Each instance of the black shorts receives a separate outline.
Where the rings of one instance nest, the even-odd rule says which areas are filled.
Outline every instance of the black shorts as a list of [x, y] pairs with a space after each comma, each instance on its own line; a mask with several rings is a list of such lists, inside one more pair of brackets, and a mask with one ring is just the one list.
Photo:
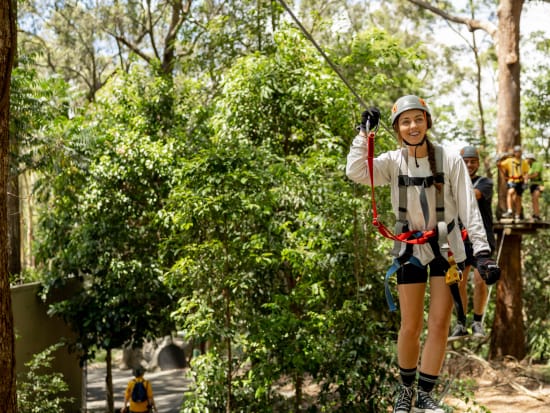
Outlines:
[[540, 184], [531, 184], [530, 187], [530, 192], [531, 194], [536, 191], [542, 192]]
[[429, 275], [430, 277], [445, 276], [449, 266], [448, 260], [440, 256], [434, 259], [427, 265], [422, 267], [409, 263], [402, 266], [397, 270], [397, 283], [401, 284], [426, 283]]
[[464, 246], [466, 254], [466, 260], [464, 261], [464, 265], [467, 266], [472, 266], [477, 267], [477, 261], [474, 255], [473, 248], [473, 244], [469, 241], [464, 241]]
[[507, 188], [510, 189], [514, 189], [516, 193], [518, 196], [522, 196], [522, 195], [524, 191], [524, 186], [523, 182], [508, 182], [507, 184]]

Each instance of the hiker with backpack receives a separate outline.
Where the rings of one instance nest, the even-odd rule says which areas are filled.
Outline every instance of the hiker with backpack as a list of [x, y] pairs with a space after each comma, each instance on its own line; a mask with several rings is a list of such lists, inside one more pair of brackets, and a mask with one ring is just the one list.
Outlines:
[[[123, 412], [128, 413], [142, 413], [154, 411], [156, 413], [158, 413], [153, 397], [153, 393], [151, 383], [143, 378], [145, 371], [142, 367], [137, 367], [134, 371], [134, 379], [130, 380], [128, 384], [125, 392]], [[128, 402], [129, 404], [129, 411], [128, 408]]]
[[[468, 172], [461, 156], [432, 143], [428, 137], [428, 132], [432, 125], [431, 113], [425, 101], [417, 96], [407, 95], [398, 99], [391, 109], [391, 123], [400, 145], [399, 149], [383, 153], [374, 158], [374, 136], [380, 120], [380, 110], [372, 107], [362, 113], [360, 131], [353, 141], [347, 159], [346, 173], [349, 178], [358, 183], [375, 186], [390, 185], [393, 211], [397, 219], [394, 235], [377, 221], [376, 210], [373, 203], [373, 223], [383, 235], [394, 240], [393, 264], [387, 274], [396, 273], [401, 322], [397, 343], [397, 358], [401, 381], [393, 413], [445, 413], [431, 395], [444, 361], [453, 303], [452, 290], [447, 282], [447, 274], [460, 274], [455, 263], [452, 267], [449, 262], [462, 264], [467, 259], [458, 223], [459, 217], [468, 231], [481, 275], [487, 282], [495, 282], [501, 273], [493, 259]], [[430, 281], [430, 291], [428, 315], [428, 330], [422, 351], [420, 341], [424, 317], [424, 299], [428, 277]], [[457, 281], [452, 282], [458, 294]], [[418, 373], [418, 385], [414, 386]]]

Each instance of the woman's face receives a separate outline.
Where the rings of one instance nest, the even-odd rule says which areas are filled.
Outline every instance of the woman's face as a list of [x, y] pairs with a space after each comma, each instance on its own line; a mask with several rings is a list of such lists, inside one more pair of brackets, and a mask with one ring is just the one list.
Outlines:
[[424, 111], [416, 109], [412, 109], [404, 112], [398, 117], [398, 127], [399, 137], [412, 145], [420, 143], [425, 136], [428, 128], [426, 116]]

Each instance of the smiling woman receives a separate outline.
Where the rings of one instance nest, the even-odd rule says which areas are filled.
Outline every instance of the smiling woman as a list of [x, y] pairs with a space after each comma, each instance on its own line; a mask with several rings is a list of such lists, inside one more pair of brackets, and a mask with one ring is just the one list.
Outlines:
[[[458, 273], [457, 265], [462, 268], [466, 255], [458, 224], [459, 218], [470, 234], [480, 271], [487, 276], [489, 266], [496, 266], [490, 255], [491, 249], [487, 241], [480, 214], [473, 192], [471, 181], [461, 158], [432, 143], [428, 137], [428, 132], [432, 125], [431, 113], [425, 101], [418, 96], [408, 95], [398, 99], [392, 107], [391, 122], [401, 147], [372, 158], [374, 135], [381, 113], [376, 107], [363, 112], [360, 133], [353, 141], [347, 160], [346, 172], [349, 178], [359, 183], [390, 186], [392, 204], [397, 223], [394, 236], [395, 244], [391, 254], [395, 257], [385, 279], [396, 273], [401, 315], [401, 323], [397, 343], [397, 360], [402, 384], [395, 402], [393, 413], [409, 413], [414, 404], [414, 412], [445, 413], [430, 394], [438, 379], [444, 359], [453, 300], [457, 306], [461, 306], [456, 281], [448, 282], [452, 275]], [[430, 284], [428, 316], [428, 331], [422, 348], [420, 341], [423, 328], [425, 295], [428, 278]], [[387, 282], [386, 289], [390, 309], [395, 310]], [[414, 164], [408, 160], [414, 156]]]
[[4, 373], [0, 374], [0, 411], [11, 412], [16, 411], [15, 363], [13, 319], [7, 260], [8, 243], [7, 230], [7, 202], [6, 198], [7, 188], [9, 137], [9, 106], [11, 71], [16, 48], [16, 35], [14, 2], [10, 0], [0, 0], [0, 193], [4, 196], [0, 196], [0, 315], [0, 370]]

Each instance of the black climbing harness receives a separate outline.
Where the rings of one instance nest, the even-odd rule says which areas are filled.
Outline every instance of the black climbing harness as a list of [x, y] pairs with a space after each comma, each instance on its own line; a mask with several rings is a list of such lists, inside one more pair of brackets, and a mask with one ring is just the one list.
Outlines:
[[[465, 315], [458, 285], [462, 278], [462, 273], [458, 266], [450, 249], [447, 238], [456, 225], [454, 219], [446, 224], [444, 213], [444, 190], [442, 186], [436, 190], [436, 213], [437, 225], [435, 231], [429, 231], [426, 241], [430, 246], [435, 257], [443, 257], [449, 265], [446, 272], [446, 282], [450, 288], [459, 321], [465, 322]], [[406, 217], [407, 211], [407, 194], [409, 186], [418, 186], [420, 190], [420, 202], [425, 222], [429, 222], [429, 211], [426, 193], [426, 189], [437, 184], [444, 185], [443, 158], [443, 150], [440, 145], [435, 145], [436, 176], [420, 177], [412, 177], [405, 175], [401, 169], [398, 178], [399, 194], [398, 215], [395, 227], [395, 234], [410, 234], [408, 221]], [[423, 268], [419, 261], [413, 255], [413, 244], [403, 242], [395, 239], [392, 254], [395, 257], [385, 276], [385, 295], [391, 312], [397, 310], [389, 289], [389, 278], [407, 263]], [[408, 165], [408, 149], [402, 149], [402, 155], [405, 165]], [[408, 238], [418, 238], [427, 232], [417, 231]], [[373, 170], [369, 170], [371, 177], [373, 176]]]

